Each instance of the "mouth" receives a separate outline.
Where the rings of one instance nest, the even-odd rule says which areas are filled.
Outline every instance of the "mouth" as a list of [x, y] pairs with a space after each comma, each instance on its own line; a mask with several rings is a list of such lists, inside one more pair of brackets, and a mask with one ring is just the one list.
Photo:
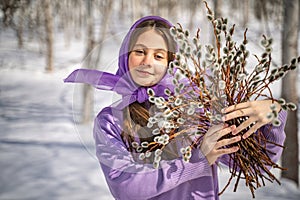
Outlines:
[[147, 76], [148, 75], [155, 75], [153, 73], [143, 70], [136, 70], [139, 74]]

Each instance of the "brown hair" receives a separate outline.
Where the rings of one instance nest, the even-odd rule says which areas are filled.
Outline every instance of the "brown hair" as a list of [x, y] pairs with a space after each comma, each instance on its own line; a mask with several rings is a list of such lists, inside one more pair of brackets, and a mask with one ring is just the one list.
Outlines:
[[151, 131], [148, 127], [147, 129], [147, 124], [149, 116], [149, 112], [144, 103], [141, 104], [137, 102], [135, 102], [124, 108], [123, 113], [124, 119], [123, 124], [123, 128], [122, 137], [123, 141], [126, 145], [128, 150], [132, 152], [136, 151], [132, 148], [131, 142], [136, 141], [137, 137], [138, 137], [139, 142], [147, 141], [148, 140], [152, 139], [151, 134], [148, 133]]
[[[140, 142], [153, 140], [153, 137], [151, 133], [152, 129], [148, 128], [147, 127], [148, 120], [149, 116], [149, 110], [152, 105], [148, 102], [142, 103], [135, 102], [124, 108], [123, 113], [124, 118], [123, 119], [123, 130], [121, 135], [124, 143], [125, 143], [129, 152], [135, 152], [135, 149], [133, 149], [131, 144], [137, 137]], [[167, 23], [157, 20], [147, 20], [138, 25], [136, 29], [132, 33], [129, 42], [128, 57], [131, 52], [139, 36], [143, 33], [147, 31], [152, 29], [156, 31], [157, 33], [161, 35], [166, 43], [168, 50], [168, 63], [174, 59], [174, 55], [176, 51], [176, 44], [174, 40], [169, 31], [170, 27]]]

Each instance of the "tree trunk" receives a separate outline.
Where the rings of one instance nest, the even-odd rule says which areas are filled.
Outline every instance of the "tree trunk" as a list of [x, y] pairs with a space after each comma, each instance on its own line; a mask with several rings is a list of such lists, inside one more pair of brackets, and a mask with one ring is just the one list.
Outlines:
[[141, 3], [143, 3], [139, 0], [131, 0], [132, 8], [132, 18], [133, 20], [131, 21], [136, 21], [138, 19], [142, 17], [141, 8], [142, 10]]
[[222, 16], [222, 9], [221, 11], [222, 7], [222, 1], [218, 0], [214, 0], [214, 10], [215, 18], [218, 18]]
[[19, 48], [23, 48], [23, 42], [24, 44], [23, 38], [24, 20], [25, 10], [25, 6], [26, 6], [24, 1], [20, 1], [20, 12], [18, 16], [18, 21], [16, 29], [18, 40], [18, 46]]
[[[292, 58], [297, 56], [298, 29], [299, 4], [299, 0], [285, 0], [283, 5], [284, 7], [282, 41], [282, 64], [288, 63]], [[286, 148], [284, 150], [282, 158], [282, 166], [289, 169], [282, 172], [282, 177], [290, 179], [294, 181], [299, 185], [298, 176], [298, 168], [299, 164], [298, 161], [299, 157], [298, 146], [298, 121], [297, 112], [288, 112], [288, 116], [287, 123], [285, 127], [285, 131], [287, 136], [285, 143]], [[282, 84], [282, 97], [289, 102], [298, 103], [297, 84], [297, 72], [293, 72], [287, 74], [284, 78]]]
[[269, 14], [267, 8], [268, 1], [266, 0], [261, 0], [260, 3], [261, 3], [262, 15], [265, 27], [265, 31], [263, 32], [266, 32], [269, 37], [271, 34], [270, 28], [269, 25], [269, 16], [268, 16]]
[[158, 10], [159, 1], [157, 0], [153, 0], [148, 2], [149, 4], [150, 9], [152, 14], [155, 15], [159, 15], [159, 8]]
[[170, 21], [175, 21], [177, 20], [175, 16], [179, 17], [178, 16], [178, 7], [180, 4], [175, 0], [170, 0], [168, 6], [168, 19], [172, 20]]
[[[102, 12], [103, 14], [101, 17], [101, 23], [99, 41], [99, 46], [97, 50], [97, 54], [96, 58], [88, 54], [95, 48], [94, 27], [93, 12], [92, 1], [90, 0], [88, 1], [87, 2], [87, 10], [88, 20], [87, 27], [88, 31], [87, 35], [88, 39], [87, 42], [86, 61], [85, 61], [88, 68], [96, 68], [100, 63], [100, 59], [102, 50], [102, 46], [101, 43], [103, 43], [104, 42], [109, 23], [109, 21], [111, 13], [113, 6], [113, 0], [108, 0], [104, 2], [104, 6], [101, 10], [101, 14]], [[93, 89], [92, 87], [88, 85], [84, 85], [83, 92], [83, 112], [82, 123], [87, 123], [91, 121], [92, 120], [93, 108]]]
[[197, 10], [198, 10], [197, 1], [193, 0], [191, 0], [190, 3], [189, 8], [190, 18], [188, 28], [189, 26], [189, 30], [195, 30], [194, 24]]
[[51, 0], [45, 0], [43, 1], [44, 9], [45, 22], [46, 40], [46, 44], [47, 50], [46, 71], [50, 72], [53, 71], [53, 22], [52, 11]]
[[245, 0], [240, 2], [242, 5], [242, 9], [241, 9], [243, 12], [243, 27], [246, 28], [249, 20], [249, 0]]
[[14, 25], [13, 18], [15, 13], [18, 8], [18, 4], [17, 0], [2, 0], [0, 3], [0, 7], [2, 11], [3, 15], [3, 21], [4, 27], [8, 27], [9, 26]]
[[[86, 56], [87, 67], [91, 68], [91, 57], [88, 56], [90, 52], [91, 52], [95, 45], [94, 30], [93, 10], [93, 6], [92, 5], [93, 1], [92, 0], [88, 0], [86, 1], [87, 15], [87, 43], [86, 52], [85, 56]], [[83, 87], [83, 98], [82, 117], [82, 121], [80, 121], [84, 124], [90, 122], [92, 118], [93, 104], [93, 90], [91, 86], [86, 84]]]
[[[102, 44], [104, 42], [108, 28], [109, 24], [111, 17], [110, 17], [113, 7], [113, 0], [107, 0], [106, 2], [105, 9], [104, 7], [102, 14], [103, 12], [101, 23], [99, 39], [99, 44]], [[98, 66], [99, 66], [102, 52], [102, 45], [100, 45], [98, 49], [98, 53], [95, 65]]]
[[[220, 18], [222, 16], [222, 12], [221, 7], [222, 9], [222, 4], [221, 0], [215, 0], [213, 1], [214, 5], [214, 11], [215, 19]], [[216, 52], [217, 52], [216, 48], [217, 49], [216, 39], [214, 34], [211, 34], [211, 41], [214, 46]], [[212, 26], [211, 29], [213, 29]], [[214, 31], [209, 31], [212, 32]]]

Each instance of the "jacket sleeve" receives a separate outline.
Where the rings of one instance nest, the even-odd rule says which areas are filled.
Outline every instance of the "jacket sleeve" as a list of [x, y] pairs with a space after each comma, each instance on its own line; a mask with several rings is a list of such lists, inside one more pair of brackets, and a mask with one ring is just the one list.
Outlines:
[[[267, 140], [273, 143], [275, 143], [283, 146], [286, 137], [284, 129], [286, 123], [287, 113], [287, 112], [283, 110], [279, 112], [278, 120], [279, 119], [281, 123], [280, 126], [276, 127], [270, 124], [264, 125], [266, 126], [261, 127], [262, 132]], [[272, 161], [276, 163], [279, 159], [282, 153], [283, 149], [282, 147], [269, 143], [267, 143], [266, 148], [273, 153], [268, 153], [269, 156]], [[230, 156], [226, 155], [220, 158], [219, 161], [225, 164], [225, 165], [229, 165], [229, 157]]]
[[119, 124], [110, 112], [101, 112], [95, 120], [94, 132], [94, 136], [96, 144], [96, 153], [111, 192], [116, 199], [128, 199], [132, 200], [137, 199], [148, 199], [170, 190], [183, 183], [196, 178], [204, 176], [211, 176], [211, 169], [205, 157], [201, 154], [199, 150], [194, 151], [190, 162], [188, 163], [183, 162], [181, 158], [168, 161], [161, 161], [159, 169], [155, 169], [149, 164], [143, 164], [135, 162], [130, 152], [128, 152], [121, 138]]
[[[282, 146], [284, 145], [284, 143], [286, 136], [284, 129], [285, 127], [287, 115], [287, 112], [282, 110], [279, 114], [278, 118], [280, 121], [281, 122], [280, 126], [276, 127], [269, 124], [262, 127], [262, 131], [265, 137], [268, 141], [273, 142]], [[270, 143], [267, 144], [267, 149], [274, 153], [275, 154], [269, 154], [269, 155], [273, 162], [277, 162], [281, 156], [283, 149], [283, 148]]]

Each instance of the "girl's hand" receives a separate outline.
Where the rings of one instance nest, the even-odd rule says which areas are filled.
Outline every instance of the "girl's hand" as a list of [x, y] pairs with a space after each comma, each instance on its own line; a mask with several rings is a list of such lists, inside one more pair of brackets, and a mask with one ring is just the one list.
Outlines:
[[237, 127], [233, 132], [234, 135], [238, 133], [246, 128], [252, 124], [254, 125], [242, 136], [244, 140], [248, 137], [261, 127], [265, 125], [270, 122], [271, 122], [271, 119], [268, 119], [266, 115], [272, 111], [270, 107], [273, 103], [276, 108], [277, 113], [279, 111], [281, 107], [280, 106], [277, 102], [273, 102], [272, 100], [258, 100], [256, 101], [246, 102], [230, 106], [222, 110], [223, 114], [225, 114], [222, 118], [224, 122], [235, 118], [242, 117], [249, 117], [249, 118]]
[[220, 138], [226, 135], [231, 133], [235, 128], [235, 126], [234, 125], [229, 127], [228, 126], [227, 124], [218, 124], [220, 125], [216, 125], [212, 126], [204, 136], [202, 142], [200, 146], [200, 150], [202, 151], [203, 155], [205, 155], [210, 165], [214, 164], [217, 159], [221, 156], [225, 154], [230, 154], [235, 152], [239, 150], [237, 146], [229, 148], [221, 148], [226, 146], [237, 142], [241, 140], [241, 136], [236, 136], [229, 139], [223, 139], [219, 141]]

